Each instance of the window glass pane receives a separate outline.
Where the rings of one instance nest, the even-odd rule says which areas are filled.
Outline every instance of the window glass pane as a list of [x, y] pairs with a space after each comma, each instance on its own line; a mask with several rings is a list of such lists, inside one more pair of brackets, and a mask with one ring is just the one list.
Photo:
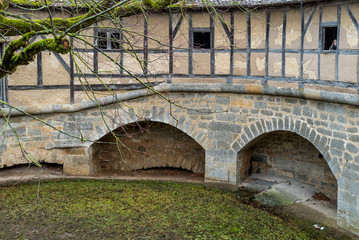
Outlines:
[[107, 36], [106, 32], [98, 32], [98, 37], [97, 44], [98, 48], [103, 49], [107, 49]]
[[210, 39], [210, 32], [208, 31], [194, 31], [193, 34], [193, 47], [199, 49], [209, 49], [211, 48]]
[[111, 49], [120, 49], [120, 33], [116, 32], [112, 33], [111, 34]]

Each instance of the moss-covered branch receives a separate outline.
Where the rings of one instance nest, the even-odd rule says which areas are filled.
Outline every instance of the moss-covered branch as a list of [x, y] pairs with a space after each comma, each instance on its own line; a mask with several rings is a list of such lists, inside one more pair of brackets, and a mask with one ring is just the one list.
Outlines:
[[15, 54], [12, 47], [16, 46], [16, 47], [20, 46], [20, 42], [19, 44], [17, 39], [14, 45], [10, 45], [6, 48], [3, 60], [0, 66], [0, 78], [1, 78], [16, 71], [16, 68], [21, 65], [26, 65], [33, 61], [35, 56], [39, 53], [46, 50], [53, 51], [61, 54], [65, 54], [69, 52], [71, 48], [69, 40], [65, 39], [44, 39], [39, 41], [38, 41], [28, 45], [22, 49], [19, 53]]
[[[96, 22], [110, 17], [128, 16], [140, 13], [144, 11], [160, 11], [179, 0], [124, 0], [120, 1], [104, 0], [98, 5], [92, 6], [87, 13], [71, 18], [56, 18], [35, 20], [27, 19], [19, 15], [9, 13], [3, 10], [0, 11], [0, 34], [4, 36], [17, 36], [22, 35], [22, 37], [9, 43], [1, 60], [0, 67], [0, 78], [5, 76], [14, 72], [19, 65], [26, 65], [30, 63], [38, 53], [47, 50], [56, 52], [62, 54], [68, 53], [71, 49], [70, 42], [65, 37], [76, 33], [82, 29], [91, 26]], [[30, 44], [30, 38], [36, 35], [43, 35], [55, 32], [58, 33], [58, 37], [54, 34], [54, 39], [44, 39]], [[22, 50], [18, 52], [21, 48]]]
[[[2, 11], [0, 17], [0, 34], [4, 36], [16, 36], [20, 35], [25, 34], [31, 31], [35, 31], [35, 32], [44, 30], [52, 28], [51, 21], [48, 19], [41, 20], [19, 19], [12, 19], [3, 15], [10, 15]], [[68, 18], [53, 18], [53, 28], [56, 29], [59, 31], [63, 31], [75, 24], [93, 15], [92, 10], [87, 13], [76, 17]], [[76, 32], [91, 25], [97, 20], [93, 19], [92, 21], [87, 21], [73, 29], [73, 32]]]
[[[9, 44], [6, 48], [4, 53], [3, 55], [2, 62], [10, 62], [12, 57], [13, 57], [15, 52], [22, 48], [26, 47], [30, 42], [30, 38], [36, 35], [38, 33], [33, 31], [31, 32], [29, 32], [23, 35], [20, 39], [14, 40], [11, 42]], [[44, 34], [46, 33], [44, 32], [43, 32]]]
[[4, 36], [17, 36], [33, 31], [40, 31], [48, 29], [55, 29], [58, 31], [64, 31], [71, 29], [69, 32], [74, 33], [79, 31], [94, 24], [96, 22], [108, 18], [109, 14], [105, 14], [111, 10], [111, 16], [130, 16], [146, 11], [151, 11], [156, 12], [164, 9], [168, 6], [178, 1], [179, 0], [136, 0], [116, 2], [113, 5], [111, 0], [105, 0], [98, 6], [91, 6], [91, 9], [86, 13], [75, 17], [67, 18], [60, 18], [46, 19], [34, 20], [21, 18], [15, 19], [17, 16], [2, 10], [0, 13], [0, 34]]

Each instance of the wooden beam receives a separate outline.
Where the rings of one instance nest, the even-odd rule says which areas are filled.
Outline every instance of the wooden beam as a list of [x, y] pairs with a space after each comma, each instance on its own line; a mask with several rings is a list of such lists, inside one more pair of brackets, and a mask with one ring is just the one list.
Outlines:
[[283, 16], [283, 25], [282, 42], [282, 76], [284, 79], [285, 75], [285, 69], [286, 51], [286, 33], [287, 17], [287, 12], [285, 9]]
[[192, 19], [192, 15], [193, 14], [189, 13], [189, 28], [188, 32], [189, 36], [188, 45], [188, 72], [189, 74], [193, 74], [193, 36]]
[[144, 72], [146, 76], [148, 73], [148, 27], [147, 16], [144, 15], [144, 42], [143, 46], [144, 50]]
[[251, 13], [247, 12], [247, 76], [250, 76], [251, 74], [251, 67], [250, 63], [251, 57]]
[[311, 12], [307, 22], [305, 25], [304, 29], [304, 33], [303, 31], [304, 35], [305, 35], [313, 18], [314, 15], [317, 8], [315, 6], [314, 8]]
[[[70, 85], [70, 103], [73, 104], [74, 102], [74, 90], [75, 92], [74, 87], [74, 60], [71, 54], [70, 55]], [[71, 36], [70, 40], [70, 44], [73, 45], [73, 39]]]
[[[173, 18], [171, 10], [169, 10], [169, 73], [170, 75], [173, 74], [173, 44], [174, 36], [172, 26], [173, 22]], [[171, 82], [171, 80], [169, 76], [168, 82]], [[181, 16], [182, 18], [182, 15]]]
[[356, 21], [355, 17], [348, 4], [345, 4], [345, 6], [352, 21], [359, 35], [359, 26], [357, 20]]
[[43, 85], [43, 78], [42, 63], [42, 53], [38, 53], [37, 56], [37, 85]]
[[174, 30], [173, 31], [173, 39], [174, 39], [177, 33], [178, 32], [183, 20], [183, 15], [181, 15], [180, 19], [178, 21]]

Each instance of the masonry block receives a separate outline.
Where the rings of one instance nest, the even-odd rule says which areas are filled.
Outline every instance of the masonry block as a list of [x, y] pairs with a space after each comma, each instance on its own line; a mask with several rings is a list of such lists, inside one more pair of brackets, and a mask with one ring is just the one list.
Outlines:
[[213, 180], [224, 181], [229, 182], [236, 185], [236, 165], [237, 155], [235, 151], [231, 150], [208, 149], [205, 153], [206, 163], [205, 178]]
[[192, 123], [192, 121], [190, 120], [186, 120], [184, 124], [183, 123], [182, 131], [186, 133], [187, 133], [188, 130]]
[[301, 122], [301, 126], [300, 127], [299, 132], [298, 134], [305, 138], [307, 138], [307, 136], [305, 135], [307, 128], [307, 123], [303, 122]]
[[348, 143], [346, 144], [346, 148], [349, 152], [353, 153], [357, 153], [358, 152], [358, 148], [354, 145], [350, 143]]
[[334, 148], [344, 151], [345, 149], [345, 142], [343, 140], [337, 139], [332, 139], [331, 142], [331, 147]]
[[241, 148], [241, 146], [238, 141], [237, 141], [233, 143], [232, 148], [234, 151], [238, 152]]
[[303, 107], [303, 115], [306, 117], [312, 117], [313, 112], [312, 108], [305, 106], [307, 107]]
[[354, 159], [353, 156], [346, 152], [344, 154], [344, 159], [348, 162], [354, 161], [352, 160]]
[[287, 116], [286, 115], [284, 122], [284, 129], [286, 130], [290, 130], [290, 118]]
[[268, 130], [264, 119], [262, 117], [261, 119], [260, 122], [261, 120], [261, 125], [263, 129], [263, 132], [268, 132]]
[[245, 125], [244, 130], [245, 132], [248, 137], [248, 139], [253, 139], [254, 136], [253, 135], [249, 128], [246, 126]]
[[301, 116], [301, 107], [299, 106], [295, 106], [292, 112], [293, 115], [297, 116]]
[[251, 123], [250, 128], [254, 136], [258, 136], [259, 134], [257, 129], [255, 125], [253, 123], [252, 125]]
[[320, 128], [317, 128], [317, 132], [322, 134], [326, 136], [332, 136], [332, 131], [322, 127], [318, 127]]
[[294, 131], [299, 134], [300, 132], [301, 121], [300, 120], [296, 120], [295, 123]]
[[333, 123], [333, 122], [329, 124], [330, 128], [333, 130], [340, 131], [344, 131], [344, 125], [336, 123]]
[[273, 131], [273, 125], [271, 121], [267, 120], [265, 122], [268, 133], [269, 132]]
[[274, 130], [278, 130], [278, 123], [277, 118], [272, 118], [273, 128]]
[[345, 140], [347, 140], [347, 134], [341, 131], [340, 132], [336, 131], [333, 131], [333, 137], [335, 138], [339, 138]]
[[75, 156], [67, 158], [63, 165], [63, 170], [64, 174], [68, 175], [79, 176], [89, 176], [91, 173], [91, 168], [90, 157], [87, 155], [83, 156]]
[[315, 137], [316, 139], [316, 135], [317, 135], [315, 130], [313, 129], [312, 129], [309, 135], [308, 139], [310, 142], [314, 142]]
[[212, 131], [226, 131], [234, 133], [240, 133], [242, 129], [242, 126], [237, 124], [228, 123], [222, 122], [212, 122], [208, 124], [208, 129]]

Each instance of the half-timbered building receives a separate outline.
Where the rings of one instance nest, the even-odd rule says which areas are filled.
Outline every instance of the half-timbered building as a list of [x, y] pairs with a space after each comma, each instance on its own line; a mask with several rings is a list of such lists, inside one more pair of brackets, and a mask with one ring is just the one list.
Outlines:
[[[134, 16], [123, 18], [121, 27], [111, 27], [111, 21], [103, 22], [81, 32], [93, 47], [78, 40], [73, 40], [74, 50], [77, 55], [61, 55], [49, 52], [40, 53], [30, 65], [22, 67], [8, 77], [7, 83], [3, 82], [1, 90], [2, 97], [14, 105], [40, 105], [58, 103], [75, 103], [87, 99], [83, 86], [91, 83], [93, 91], [99, 91], [106, 95], [104, 83], [112, 90], [119, 91], [135, 89], [141, 85], [131, 74], [146, 82], [157, 84], [162, 82], [173, 83], [201, 83], [246, 84], [284, 86], [297, 89], [315, 89], [351, 93], [357, 93], [359, 76], [358, 69], [358, 33], [359, 3], [355, 1], [313, 1], [309, 0], [226, 1], [209, 1], [208, 7], [198, 2], [185, 3], [183, 8], [168, 9], [160, 13]], [[54, 6], [55, 16], [66, 18], [67, 14]], [[37, 14], [43, 17], [48, 16], [45, 10]], [[336, 49], [330, 48], [336, 40]], [[103, 54], [110, 56], [113, 61]]]

